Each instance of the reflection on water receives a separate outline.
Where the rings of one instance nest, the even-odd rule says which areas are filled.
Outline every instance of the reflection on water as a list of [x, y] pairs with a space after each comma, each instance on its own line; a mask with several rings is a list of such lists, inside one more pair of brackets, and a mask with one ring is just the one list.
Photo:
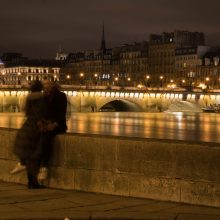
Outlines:
[[[220, 143], [220, 136], [217, 131], [220, 131], [220, 114], [210, 113], [160, 113], [126, 112], [98, 112], [96, 113], [73, 113], [68, 119], [68, 132], [80, 133], [99, 134], [136, 137], [149, 138], [172, 139], [193, 141], [193, 140], [209, 142], [216, 142]], [[0, 127], [6, 127], [19, 128], [25, 119], [23, 114], [19, 113], [0, 113]]]

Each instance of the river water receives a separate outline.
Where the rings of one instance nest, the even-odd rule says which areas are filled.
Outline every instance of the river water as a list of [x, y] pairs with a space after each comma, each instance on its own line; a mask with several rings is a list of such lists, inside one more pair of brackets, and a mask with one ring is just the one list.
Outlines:
[[[67, 118], [68, 132], [77, 133], [100, 134], [116, 136], [126, 136], [131, 137], [152, 138], [176, 140], [202, 141], [207, 142], [215, 142], [220, 143], [220, 114], [212, 113], [184, 113], [178, 112], [174, 113], [159, 113], [137, 112], [99, 112], [95, 113], [73, 113]], [[0, 127], [20, 128], [25, 119], [24, 115], [21, 113], [0, 113]]]

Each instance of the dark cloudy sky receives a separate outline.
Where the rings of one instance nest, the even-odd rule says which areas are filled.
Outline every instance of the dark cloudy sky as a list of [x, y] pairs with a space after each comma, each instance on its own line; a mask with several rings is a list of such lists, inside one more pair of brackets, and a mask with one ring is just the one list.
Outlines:
[[152, 33], [171, 32], [175, 29], [204, 32], [206, 35], [206, 43], [213, 45], [220, 45], [220, 0], [0, 0], [0, 55], [4, 52], [20, 52], [29, 57], [54, 57], [59, 45], [62, 45], [63, 50], [67, 52], [72, 52], [85, 49], [96, 49], [100, 47], [102, 25], [103, 21], [105, 23], [107, 48], [135, 41], [148, 40], [149, 34]]

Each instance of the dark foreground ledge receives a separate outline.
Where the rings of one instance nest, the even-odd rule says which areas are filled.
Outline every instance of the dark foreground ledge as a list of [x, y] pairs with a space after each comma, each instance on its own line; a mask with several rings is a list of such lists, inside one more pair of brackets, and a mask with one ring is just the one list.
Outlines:
[[[66, 134], [64, 135], [58, 135], [55, 140], [54, 151], [50, 169], [50, 176], [49, 180], [46, 184], [50, 187], [65, 189], [73, 189], [88, 192], [95, 192], [115, 195], [128, 196], [151, 199], [189, 203], [199, 205], [204, 205], [220, 207], [220, 149], [219, 144], [193, 142], [160, 140], [150, 139], [128, 138], [92, 135]], [[12, 154], [12, 147], [14, 138], [17, 130], [0, 128], [0, 179], [9, 182], [26, 183], [26, 177], [25, 173], [10, 176], [9, 172], [17, 162], [17, 158]]]

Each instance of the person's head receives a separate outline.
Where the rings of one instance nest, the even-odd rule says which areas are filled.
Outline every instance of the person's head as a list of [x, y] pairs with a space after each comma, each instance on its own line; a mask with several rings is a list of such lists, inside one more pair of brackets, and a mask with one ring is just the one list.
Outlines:
[[33, 92], [38, 92], [42, 91], [43, 87], [42, 83], [40, 82], [42, 81], [36, 80], [32, 82], [30, 86], [30, 91]]
[[45, 94], [49, 94], [53, 93], [53, 90], [54, 92], [57, 88], [58, 90], [58, 88], [57, 84], [53, 81], [51, 81], [47, 79], [42, 81], [43, 85], [43, 89]]

